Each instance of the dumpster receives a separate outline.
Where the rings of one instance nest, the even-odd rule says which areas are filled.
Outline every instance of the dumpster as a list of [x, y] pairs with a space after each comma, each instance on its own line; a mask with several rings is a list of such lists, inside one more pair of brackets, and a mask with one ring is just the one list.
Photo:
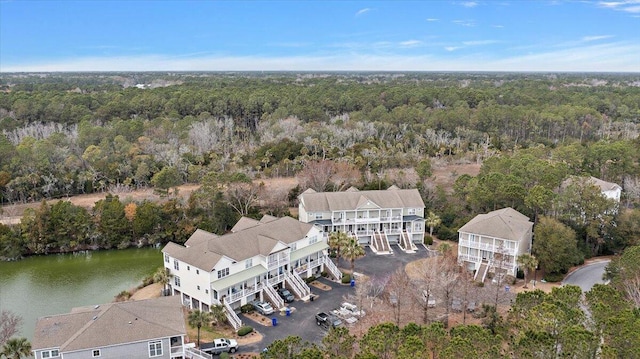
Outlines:
[[290, 316], [291, 312], [291, 309], [288, 307], [287, 306], [285, 310], [286, 316]]
[[272, 326], [277, 326], [277, 318], [275, 317], [273, 318], [272, 319]]

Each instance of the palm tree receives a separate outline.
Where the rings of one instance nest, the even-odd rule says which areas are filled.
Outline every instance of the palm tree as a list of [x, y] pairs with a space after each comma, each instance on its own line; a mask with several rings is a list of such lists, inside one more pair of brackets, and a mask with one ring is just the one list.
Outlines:
[[223, 305], [213, 305], [210, 307], [211, 313], [212, 321], [218, 324], [223, 322], [227, 319], [226, 315], [226, 311]]
[[347, 241], [343, 247], [342, 245], [342, 257], [347, 260], [351, 262], [351, 267], [352, 279], [353, 277], [354, 270], [355, 264], [355, 260], [365, 255], [364, 249], [358, 242], [355, 237], [349, 237]]
[[433, 236], [433, 229], [441, 224], [441, 219], [438, 215], [431, 211], [429, 211], [428, 215], [425, 219], [425, 223], [429, 226], [430, 234], [430, 236]]
[[156, 283], [161, 283], [163, 286], [163, 296], [166, 295], [167, 287], [168, 284], [170, 283], [173, 276], [168, 268], [162, 267], [161, 267], [154, 273], [153, 278]]
[[200, 346], [200, 331], [201, 327], [209, 324], [212, 320], [212, 316], [210, 312], [202, 311], [197, 309], [190, 312], [188, 316], [188, 324], [192, 327], [197, 329], [197, 343], [198, 349]]
[[345, 232], [339, 231], [335, 231], [337, 232], [332, 232], [329, 236], [328, 240], [328, 244], [331, 249], [336, 251], [336, 265], [338, 265], [341, 250], [345, 245], [349, 239], [349, 236]]
[[524, 253], [517, 257], [516, 261], [519, 267], [523, 270], [525, 283], [524, 288], [528, 288], [527, 286], [528, 282], [527, 279], [529, 272], [535, 269], [538, 265], [538, 261], [536, 257], [530, 254]]
[[4, 345], [1, 352], [0, 351], [0, 356], [4, 356], [9, 359], [19, 359], [30, 356], [31, 352], [31, 343], [25, 338], [10, 338]]

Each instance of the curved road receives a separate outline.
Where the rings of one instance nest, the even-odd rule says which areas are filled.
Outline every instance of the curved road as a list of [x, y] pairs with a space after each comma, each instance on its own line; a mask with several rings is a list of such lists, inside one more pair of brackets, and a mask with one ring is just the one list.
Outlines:
[[602, 277], [606, 266], [609, 262], [609, 260], [605, 260], [603, 261], [599, 261], [591, 264], [585, 265], [571, 273], [562, 281], [562, 285], [575, 285], [581, 287], [583, 292], [588, 292], [596, 283], [605, 283]]

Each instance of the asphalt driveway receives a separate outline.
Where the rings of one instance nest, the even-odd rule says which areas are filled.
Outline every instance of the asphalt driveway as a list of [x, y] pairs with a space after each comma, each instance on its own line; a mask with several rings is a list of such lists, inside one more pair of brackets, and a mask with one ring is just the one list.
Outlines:
[[[263, 335], [263, 339], [257, 343], [242, 346], [238, 351], [243, 352], [260, 352], [275, 340], [282, 339], [292, 335], [300, 336], [302, 340], [319, 344], [326, 333], [326, 331], [318, 326], [315, 321], [315, 314], [322, 311], [327, 312], [340, 306], [347, 296], [355, 294], [355, 288], [350, 286], [331, 281], [321, 277], [319, 281], [330, 286], [331, 290], [325, 291], [311, 286], [312, 293], [317, 295], [314, 301], [304, 302], [297, 300], [289, 305], [295, 309], [290, 316], [276, 314], [269, 316], [269, 320], [276, 318], [277, 326], [265, 326], [252, 320], [248, 316], [241, 315], [244, 324], [249, 325]], [[381, 277], [390, 275], [398, 268], [412, 261], [432, 255], [425, 247], [419, 245], [417, 253], [403, 253], [398, 246], [392, 246], [394, 253], [387, 255], [376, 255], [367, 247], [365, 257], [355, 260], [355, 272], [364, 274], [373, 277]], [[338, 264], [340, 268], [350, 269], [350, 263], [342, 259]]]

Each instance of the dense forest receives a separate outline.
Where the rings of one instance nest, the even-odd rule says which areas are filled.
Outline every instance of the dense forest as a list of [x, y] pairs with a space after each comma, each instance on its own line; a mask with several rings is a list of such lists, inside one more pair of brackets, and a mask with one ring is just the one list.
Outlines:
[[[40, 74], [0, 74], [0, 201], [4, 204], [43, 201], [39, 208], [27, 212], [20, 226], [0, 226], [0, 258], [14, 258], [25, 255], [93, 248], [114, 248], [185, 240], [196, 227], [224, 234], [240, 216], [285, 215], [300, 191], [310, 187], [322, 190], [340, 190], [352, 185], [362, 189], [383, 189], [393, 184], [403, 188], [419, 188], [429, 210], [441, 219], [434, 232], [441, 239], [456, 240], [456, 230], [474, 215], [510, 205], [540, 223], [540, 244], [535, 253], [541, 261], [562, 252], [565, 264], [545, 262], [558, 275], [588, 256], [618, 252], [640, 240], [640, 75], [634, 74], [386, 73], [44, 73]], [[149, 186], [168, 196], [164, 203], [132, 203], [112, 195], [89, 210], [64, 202], [49, 204], [46, 200], [93, 192], [120, 193]], [[453, 190], [441, 189], [431, 178], [432, 168], [443, 163], [482, 163], [479, 176], [457, 175]], [[622, 185], [624, 194], [620, 205], [603, 199], [594, 187], [582, 179], [563, 186], [569, 176], [592, 176]], [[296, 175], [302, 185], [286, 194], [266, 193], [255, 179]], [[199, 183], [203, 186], [184, 202], [172, 196], [172, 189], [183, 183]], [[555, 233], [564, 233], [572, 245], [566, 248]]]

